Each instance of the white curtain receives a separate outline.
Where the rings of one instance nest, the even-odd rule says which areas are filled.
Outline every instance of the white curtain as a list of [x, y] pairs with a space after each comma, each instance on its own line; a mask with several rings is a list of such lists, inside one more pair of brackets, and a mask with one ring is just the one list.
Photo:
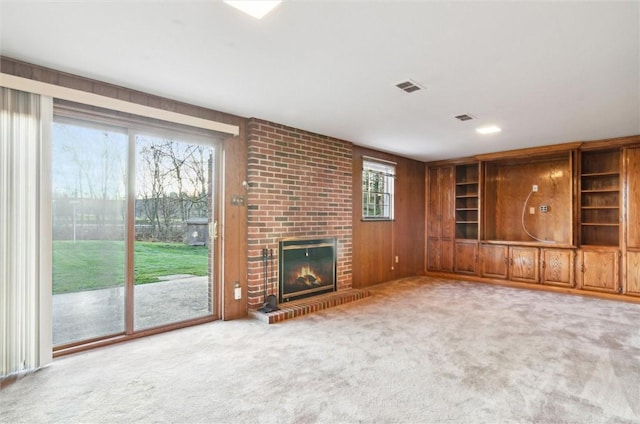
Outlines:
[[49, 143], [52, 113], [52, 98], [0, 87], [0, 355], [0, 379], [36, 370], [51, 361], [51, 273], [50, 150]]

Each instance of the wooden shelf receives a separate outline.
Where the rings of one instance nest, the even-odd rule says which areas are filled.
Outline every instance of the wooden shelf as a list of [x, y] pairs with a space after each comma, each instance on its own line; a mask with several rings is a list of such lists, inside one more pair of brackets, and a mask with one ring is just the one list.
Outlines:
[[612, 172], [608, 172], [588, 173], [584, 173], [580, 175], [583, 177], [594, 177], [613, 176], [618, 176], [620, 172], [616, 171], [610, 171]]
[[597, 223], [583, 222], [579, 225], [586, 226], [593, 226], [612, 227], [619, 227], [620, 224], [616, 223]]
[[608, 189], [586, 190], [582, 190], [582, 193], [617, 193], [619, 192], [619, 188], [606, 188]]
[[479, 233], [479, 166], [476, 162], [472, 164], [460, 165], [456, 166], [455, 173], [455, 214], [456, 218], [455, 223], [455, 235], [456, 239], [477, 240]]

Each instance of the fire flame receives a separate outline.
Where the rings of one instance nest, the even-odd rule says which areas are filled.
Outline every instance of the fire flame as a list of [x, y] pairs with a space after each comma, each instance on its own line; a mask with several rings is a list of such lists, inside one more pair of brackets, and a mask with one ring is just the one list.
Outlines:
[[312, 276], [315, 280], [317, 284], [322, 282], [321, 278], [317, 275], [315, 273], [310, 266], [303, 266], [298, 272], [298, 278], [305, 278], [305, 280], [308, 276]]

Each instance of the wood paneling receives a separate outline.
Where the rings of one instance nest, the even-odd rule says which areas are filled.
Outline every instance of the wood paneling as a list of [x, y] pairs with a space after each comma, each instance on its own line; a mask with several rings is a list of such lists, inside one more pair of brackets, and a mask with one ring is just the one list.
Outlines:
[[541, 283], [545, 284], [568, 287], [574, 287], [575, 283], [574, 274], [574, 258], [575, 254], [574, 250], [568, 249], [553, 249], [543, 248], [541, 251]]
[[[484, 192], [485, 198], [485, 236], [486, 240], [525, 241], [536, 241], [527, 232], [540, 240], [552, 240], [559, 244], [572, 244], [572, 226], [566, 224], [572, 222], [573, 199], [572, 194], [572, 175], [570, 153], [567, 152], [560, 157], [545, 158], [526, 161], [495, 162], [486, 164]], [[538, 192], [531, 193], [533, 184], [538, 186]], [[546, 206], [546, 212], [541, 211], [540, 206]], [[523, 218], [523, 208], [525, 213]]]
[[[246, 190], [242, 183], [247, 180], [247, 155], [246, 124], [241, 124], [239, 137], [235, 137], [225, 140], [224, 147], [225, 175], [224, 181], [225, 187], [225, 194], [223, 207], [225, 212], [223, 233], [224, 255], [224, 269], [222, 293], [223, 308], [222, 319], [229, 320], [246, 316], [248, 312], [247, 256], [247, 205], [233, 205], [231, 201], [232, 197], [240, 195], [246, 197]], [[234, 290], [236, 283], [240, 284], [242, 295], [241, 299], [235, 299]]]
[[619, 281], [619, 251], [616, 249], [581, 249], [579, 252], [579, 258], [578, 263], [579, 269], [577, 270], [579, 282], [582, 289], [610, 292], [614, 293], [618, 291]]
[[[423, 163], [361, 147], [354, 145], [353, 164], [353, 287], [360, 288], [407, 276], [423, 274], [425, 265], [425, 168]], [[363, 221], [361, 216], [362, 204], [362, 155], [396, 162], [395, 199], [395, 221]]]
[[508, 246], [503, 245], [481, 244], [480, 249], [480, 256], [481, 276], [491, 278], [495, 278], [506, 279], [508, 276]]

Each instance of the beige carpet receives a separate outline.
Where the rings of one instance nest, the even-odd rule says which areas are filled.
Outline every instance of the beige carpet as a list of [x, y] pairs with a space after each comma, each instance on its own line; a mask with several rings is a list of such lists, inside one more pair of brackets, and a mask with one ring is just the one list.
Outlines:
[[422, 277], [395, 281], [374, 288], [372, 297], [273, 325], [250, 320], [211, 323], [58, 359], [48, 368], [17, 381], [0, 392], [0, 422], [43, 422], [318, 423], [527, 423], [640, 423], [640, 305], [473, 283], [459, 283]]

